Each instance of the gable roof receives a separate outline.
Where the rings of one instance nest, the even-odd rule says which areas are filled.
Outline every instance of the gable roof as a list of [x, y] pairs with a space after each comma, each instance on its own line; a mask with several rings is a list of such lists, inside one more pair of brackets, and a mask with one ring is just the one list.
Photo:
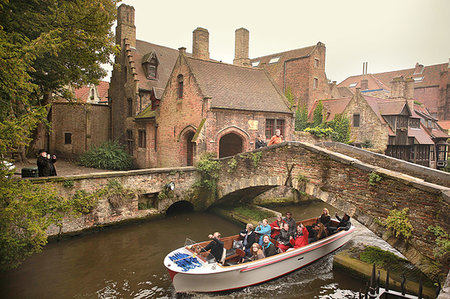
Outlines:
[[[90, 101], [91, 91], [91, 86], [87, 85], [83, 85], [83, 86], [74, 90], [74, 94], [76, 99], [82, 102], [86, 103]], [[99, 103], [107, 103], [108, 101], [108, 96], [109, 82], [105, 81], [100, 81], [98, 85], [96, 85], [97, 93], [97, 95], [99, 99]]]
[[211, 107], [216, 108], [271, 112], [288, 113], [292, 114], [292, 111], [288, 108], [286, 99], [277, 88], [265, 70], [258, 68], [244, 67], [212, 61], [203, 60], [186, 57], [186, 60], [204, 96], [211, 97]]
[[[250, 59], [252, 65], [259, 61], [258, 65], [255, 65], [255, 67], [263, 67], [268, 70], [272, 74], [277, 73], [282, 70], [285, 61], [298, 58], [302, 58], [310, 56], [319, 44], [323, 45], [320, 42], [316, 45], [292, 50], [255, 58]], [[270, 63], [272, 59], [277, 61]]]
[[[136, 40], [136, 48], [131, 48], [132, 61], [134, 61], [135, 66], [140, 89], [151, 90], [153, 89], [157, 98], [160, 99], [169, 78], [178, 56], [179, 51], [177, 50], [162, 46], [139, 40]], [[147, 79], [142, 64], [150, 56], [155, 53], [158, 61], [157, 76], [157, 80]]]

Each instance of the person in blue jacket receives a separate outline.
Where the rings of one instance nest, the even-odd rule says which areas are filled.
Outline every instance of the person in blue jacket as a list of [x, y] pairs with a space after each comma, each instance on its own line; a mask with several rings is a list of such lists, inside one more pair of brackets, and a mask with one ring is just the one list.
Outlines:
[[263, 246], [263, 236], [266, 235], [270, 235], [271, 231], [271, 228], [269, 224], [268, 223], [267, 219], [263, 219], [262, 223], [256, 227], [255, 232], [260, 235], [259, 241], [259, 245]]

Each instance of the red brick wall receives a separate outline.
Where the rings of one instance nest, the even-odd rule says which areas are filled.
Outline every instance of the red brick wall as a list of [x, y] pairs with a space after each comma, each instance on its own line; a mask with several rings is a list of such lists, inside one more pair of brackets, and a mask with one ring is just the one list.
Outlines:
[[[105, 105], [76, 104], [68, 103], [54, 103], [52, 106], [52, 122], [53, 124], [50, 141], [50, 151], [61, 157], [70, 158], [74, 158], [88, 150], [93, 145], [98, 145], [109, 140], [110, 111], [109, 106]], [[64, 133], [71, 133], [72, 144], [65, 144]]]

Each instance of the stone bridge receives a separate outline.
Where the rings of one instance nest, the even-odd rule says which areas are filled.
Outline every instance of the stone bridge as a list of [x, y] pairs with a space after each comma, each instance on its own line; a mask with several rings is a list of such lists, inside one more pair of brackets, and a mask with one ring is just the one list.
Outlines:
[[[436, 269], [428, 268], [434, 258], [433, 252], [436, 237], [427, 231], [428, 226], [441, 226], [446, 232], [450, 231], [449, 207], [450, 199], [450, 174], [427, 169], [417, 173], [427, 173], [423, 179], [378, 167], [324, 148], [301, 142], [287, 142], [277, 145], [256, 150], [231, 157], [220, 159], [221, 167], [217, 183], [218, 197], [200, 196], [202, 192], [193, 186], [200, 176], [194, 167], [186, 167], [170, 169], [153, 169], [103, 173], [90, 175], [41, 179], [32, 179], [36, 182], [54, 183], [63, 195], [68, 196], [76, 190], [83, 189], [91, 192], [105, 186], [112, 180], [117, 180], [126, 188], [134, 190], [140, 195], [119, 209], [113, 209], [106, 199], [102, 199], [92, 213], [76, 219], [66, 219], [63, 225], [63, 232], [71, 232], [91, 227], [125, 220], [162, 214], [172, 205], [182, 202], [189, 202], [198, 210], [207, 209], [210, 205], [224, 201], [249, 201], [259, 194], [278, 186], [288, 186], [320, 199], [345, 212], [385, 239], [414, 263], [427, 273], [433, 273]], [[408, 217], [414, 229], [413, 234], [408, 240], [393, 238], [382, 224], [393, 208], [399, 210], [409, 208]], [[391, 163], [397, 169], [403, 169], [401, 164], [408, 163], [406, 169], [413, 167], [409, 163], [394, 159]], [[175, 185], [174, 190], [169, 192], [166, 186], [172, 181]], [[54, 228], [48, 232], [55, 235]]]

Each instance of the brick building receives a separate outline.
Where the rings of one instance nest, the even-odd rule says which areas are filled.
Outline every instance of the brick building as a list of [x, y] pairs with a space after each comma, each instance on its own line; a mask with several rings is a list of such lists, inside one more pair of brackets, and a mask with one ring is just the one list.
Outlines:
[[391, 89], [391, 81], [395, 78], [402, 76], [405, 78], [412, 78], [414, 83], [413, 93], [413, 97], [423, 103], [433, 117], [441, 121], [450, 120], [450, 78], [448, 72], [450, 64], [446, 63], [428, 66], [424, 66], [418, 63], [414, 68], [381, 73], [371, 74], [367, 73], [367, 63], [365, 63], [363, 74], [352, 76], [339, 83], [338, 87], [346, 87], [355, 92], [356, 88], [360, 88], [362, 93], [372, 93], [377, 92], [383, 94]]
[[[322, 100], [325, 121], [332, 121], [336, 114], [344, 114], [351, 120], [351, 138], [356, 145], [371, 144], [372, 149], [393, 157], [434, 168], [440, 168], [445, 166], [448, 149], [448, 145], [446, 141], [449, 136], [442, 131], [436, 120], [423, 105], [418, 105], [414, 100], [413, 80], [401, 77], [392, 79], [390, 90], [390, 94], [375, 92], [376, 96], [369, 93], [363, 93], [357, 87], [353, 96], [339, 99]], [[318, 102], [315, 102], [310, 112], [310, 119], [314, 110]]]
[[326, 98], [331, 98], [335, 97], [332, 91], [336, 84], [336, 82], [329, 83], [325, 71], [325, 64], [326, 48], [323, 43], [319, 42], [316, 45], [251, 59], [250, 62], [253, 67], [258, 67], [266, 69], [284, 94], [290, 90], [297, 104], [301, 106], [306, 105], [309, 109], [313, 105], [314, 101]]

